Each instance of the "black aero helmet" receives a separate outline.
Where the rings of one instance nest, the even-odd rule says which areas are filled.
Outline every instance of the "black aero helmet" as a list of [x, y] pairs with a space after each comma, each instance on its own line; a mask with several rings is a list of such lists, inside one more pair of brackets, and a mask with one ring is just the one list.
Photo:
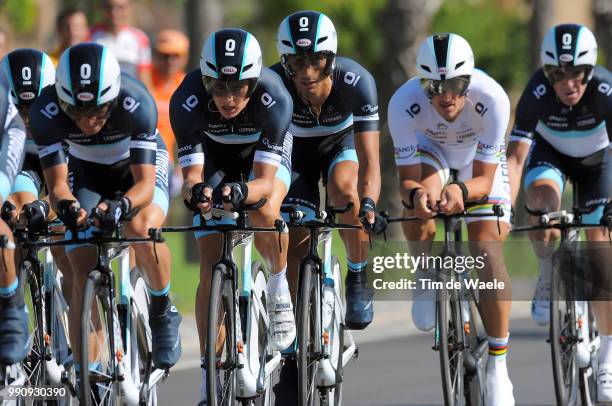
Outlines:
[[2, 62], [2, 68], [8, 81], [11, 98], [17, 106], [28, 106], [32, 104], [39, 95], [43, 88], [55, 83], [55, 68], [49, 56], [39, 50], [28, 48], [23, 48], [12, 51], [5, 56]]

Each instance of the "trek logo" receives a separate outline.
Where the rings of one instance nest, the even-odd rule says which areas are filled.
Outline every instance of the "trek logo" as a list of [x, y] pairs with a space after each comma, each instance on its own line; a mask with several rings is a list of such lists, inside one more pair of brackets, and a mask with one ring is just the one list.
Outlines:
[[312, 44], [311, 40], [304, 38], [296, 41], [296, 45], [300, 46], [301, 47], [307, 47], [311, 45]]
[[221, 72], [224, 74], [231, 75], [237, 73], [238, 69], [236, 67], [232, 66], [225, 66], [221, 68]]

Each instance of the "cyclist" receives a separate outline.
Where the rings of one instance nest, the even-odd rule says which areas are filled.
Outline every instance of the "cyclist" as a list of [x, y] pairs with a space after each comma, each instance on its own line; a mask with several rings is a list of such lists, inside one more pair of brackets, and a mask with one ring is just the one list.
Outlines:
[[[318, 183], [322, 176], [332, 204], [341, 206], [353, 202], [353, 208], [340, 216], [340, 222], [359, 224], [359, 218], [367, 215], [367, 222], [379, 230], [382, 219], [375, 221], [376, 205], [380, 192], [379, 133], [378, 105], [376, 84], [371, 74], [354, 60], [337, 56], [337, 34], [333, 23], [325, 14], [314, 11], [299, 11], [288, 16], [280, 23], [277, 35], [277, 47], [281, 62], [271, 67], [282, 79], [293, 100], [293, 116], [290, 131], [295, 138], [292, 159], [293, 181], [285, 202], [300, 205], [312, 216], [319, 208], [320, 200]], [[348, 268], [346, 279], [346, 325], [352, 329], [365, 329], [373, 319], [372, 290], [366, 286], [367, 244], [368, 236], [363, 232], [341, 230], [340, 234], [347, 250]], [[297, 269], [308, 248], [308, 232], [304, 230], [292, 230], [288, 258], [293, 279], [292, 286], [297, 286]]]
[[[610, 150], [612, 99], [611, 95], [612, 77], [607, 69], [596, 65], [597, 47], [595, 37], [588, 28], [575, 24], [563, 24], [551, 28], [544, 36], [541, 49], [542, 68], [533, 75], [518, 103], [515, 122], [511, 135], [508, 154], [509, 167], [512, 183], [512, 200], [515, 201], [520, 186], [521, 174], [525, 165], [523, 184], [526, 190], [527, 204], [530, 208], [551, 211], [559, 210], [566, 179], [571, 178], [577, 182], [579, 205], [596, 210], [581, 219], [586, 223], [599, 223], [605, 205], [612, 194], [612, 159]], [[549, 301], [554, 241], [559, 238], [559, 232], [548, 231], [529, 234], [539, 261], [540, 274], [532, 303], [532, 317], [537, 324], [546, 325], [549, 320]], [[598, 380], [599, 401], [612, 401], [612, 337], [611, 302], [594, 301], [593, 305], [601, 341]], [[608, 237], [601, 229], [586, 229], [588, 241], [606, 241]], [[579, 351], [589, 358], [588, 342], [579, 343]], [[535, 224], [538, 218], [530, 217], [530, 223]]]
[[[37, 146], [52, 207], [69, 230], [67, 238], [72, 235], [73, 230], [86, 224], [91, 210], [98, 207], [100, 214], [94, 222], [99, 229], [114, 229], [119, 222], [132, 219], [123, 226], [127, 237], [146, 237], [150, 227], [160, 227], [164, 221], [168, 207], [167, 178], [168, 154], [156, 128], [157, 115], [154, 101], [142, 83], [126, 74], [121, 74], [117, 59], [105, 47], [92, 43], [81, 43], [68, 48], [59, 59], [56, 86], [44, 88], [30, 110], [30, 127]], [[169, 297], [170, 281], [170, 253], [166, 244], [133, 244], [138, 263], [147, 277], [150, 296], [149, 322], [152, 335], [152, 359], [157, 368], [166, 369], [176, 364], [181, 352], [179, 329], [181, 318]], [[82, 292], [88, 272], [75, 272], [69, 315], [69, 322], [73, 352], [79, 358], [79, 335]], [[96, 250], [91, 246], [75, 245], [66, 247], [72, 269], [85, 271], [92, 268], [96, 261]], [[67, 143], [71, 160], [67, 164], [61, 143]], [[96, 227], [91, 227], [78, 235], [85, 237], [90, 236]], [[68, 183], [68, 169], [73, 176], [71, 189]]]
[[[25, 358], [28, 350], [28, 317], [22, 290], [18, 289], [19, 283], [15, 268], [14, 253], [16, 247], [8, 224], [0, 218], [0, 236], [3, 240], [0, 252], [0, 363], [8, 365], [20, 362]], [[4, 203], [9, 194], [22, 163], [26, 137], [24, 125], [15, 107], [10, 101], [8, 85], [4, 76], [0, 74], [0, 122], [4, 123], [0, 143], [0, 203]]]
[[[213, 205], [229, 199], [233, 208], [267, 199], [265, 205], [250, 215], [252, 225], [270, 227], [280, 216], [280, 205], [289, 187], [292, 136], [287, 131], [291, 120], [292, 102], [279, 77], [262, 65], [262, 53], [256, 38], [242, 29], [228, 28], [213, 33], [207, 39], [202, 49], [200, 68], [188, 74], [172, 97], [170, 104], [171, 124], [177, 139], [179, 163], [184, 177], [183, 194], [187, 207], [194, 212], [207, 213]], [[267, 287], [270, 324], [269, 338], [271, 347], [281, 350], [289, 346], [295, 337], [295, 322], [285, 274], [288, 237], [286, 233], [282, 234], [280, 252], [277, 236], [272, 233], [260, 233], [255, 236], [256, 247], [272, 265]], [[196, 296], [196, 315], [202, 360], [204, 366], [206, 327], [212, 265], [220, 259], [221, 239], [219, 233], [195, 232], [200, 256], [200, 280]], [[201, 404], [206, 404], [206, 371], [202, 368]], [[200, 224], [200, 215], [194, 215], [194, 224]], [[215, 220], [209, 220], [206, 224], [214, 224]]]
[[[42, 89], [55, 83], [55, 68], [50, 57], [45, 53], [35, 49], [24, 48], [12, 51], [6, 55], [1, 63], [2, 69], [9, 82], [10, 96], [18, 111], [25, 125], [27, 134], [24, 163], [20, 173], [16, 177], [10, 196], [10, 200], [14, 208], [13, 213], [21, 213], [25, 204], [29, 205], [33, 215], [41, 219], [45, 219], [44, 207], [38, 203], [31, 204], [42, 194], [44, 186], [42, 170], [38, 156], [37, 148], [30, 134], [29, 117], [29, 109], [39, 95]], [[63, 274], [63, 284], [66, 289], [66, 298], [69, 299], [71, 282], [71, 274], [68, 260], [63, 247], [53, 247], [52, 252], [55, 260]]]
[[[501, 86], [483, 71], [474, 68], [473, 52], [467, 41], [457, 34], [444, 33], [430, 36], [419, 47], [416, 62], [417, 77], [412, 78], [399, 88], [391, 98], [388, 113], [390, 131], [393, 139], [400, 180], [400, 192], [404, 201], [414, 206], [414, 210], [407, 210], [406, 215], [417, 215], [422, 222], [404, 223], [404, 233], [411, 246], [412, 255], [429, 254], [436, 229], [432, 218], [438, 200], [440, 212], [450, 214], [463, 211], [464, 202], [488, 196], [487, 203], [473, 208], [472, 213], [489, 212], [493, 203], [501, 204], [505, 212], [501, 222], [501, 235], [497, 227], [497, 217], [472, 218], [466, 221], [473, 255], [486, 255], [485, 268], [480, 276], [481, 280], [501, 280], [509, 287], [509, 279], [503, 260], [502, 244], [509, 232], [510, 193], [505, 160], [505, 135], [510, 113], [509, 99]], [[489, 346], [489, 355], [486, 367], [486, 405], [514, 405], [513, 388], [507, 372], [506, 361], [509, 333], [510, 300], [481, 299], [482, 317], [487, 330]], [[425, 291], [413, 302], [412, 315], [415, 325], [423, 331], [435, 327], [435, 292]], [[449, 183], [449, 169], [458, 170], [458, 180]], [[427, 278], [426, 269], [420, 269], [416, 275], [420, 278]], [[509, 288], [502, 295], [509, 298]]]

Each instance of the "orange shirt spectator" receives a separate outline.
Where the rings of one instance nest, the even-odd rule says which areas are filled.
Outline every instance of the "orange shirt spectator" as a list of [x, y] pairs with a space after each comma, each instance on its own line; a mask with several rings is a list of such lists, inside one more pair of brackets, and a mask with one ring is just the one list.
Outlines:
[[69, 47], [78, 43], [88, 41], [90, 35], [88, 22], [86, 14], [81, 9], [70, 6], [63, 9], [58, 15], [56, 21], [56, 30], [59, 43], [57, 48], [49, 53], [49, 55], [56, 66], [63, 51]]
[[116, 56], [123, 71], [139, 79], [149, 87], [151, 84], [151, 50], [148, 36], [141, 30], [129, 25], [132, 4], [130, 0], [106, 0], [103, 2], [106, 19], [103, 23], [97, 25], [92, 28], [91, 39], [95, 42], [105, 46]]
[[182, 33], [178, 31], [166, 29], [159, 32], [155, 44], [153, 55], [153, 85], [150, 90], [157, 103], [158, 113], [158, 128], [165, 142], [173, 160], [175, 152], [175, 138], [170, 124], [169, 113], [169, 106], [170, 98], [185, 76], [185, 67], [187, 63], [189, 44], [188, 38]]

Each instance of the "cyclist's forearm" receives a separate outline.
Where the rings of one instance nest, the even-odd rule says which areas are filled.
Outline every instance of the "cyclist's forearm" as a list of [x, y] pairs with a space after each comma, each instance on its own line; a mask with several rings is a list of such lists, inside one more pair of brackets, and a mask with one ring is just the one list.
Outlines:
[[405, 179], [400, 181], [400, 195], [403, 201], [408, 203], [410, 198], [410, 193], [412, 189], [419, 188], [425, 188], [425, 186], [418, 182], [413, 180], [407, 179]]
[[369, 131], [367, 132], [359, 132], [355, 134], [355, 145], [359, 163], [358, 176], [358, 191], [360, 198], [368, 197], [377, 202], [380, 194], [381, 182], [379, 150], [379, 139], [380, 133], [377, 131]]
[[468, 190], [468, 201], [477, 200], [485, 196], [487, 196], [491, 193], [493, 184], [493, 179], [487, 176], [477, 176], [473, 178], [464, 182]]
[[152, 203], [154, 192], [154, 182], [144, 180], [135, 183], [124, 195], [129, 199], [131, 203], [132, 209], [141, 209], [147, 206]]
[[360, 165], [359, 170], [359, 175], [358, 192], [361, 199], [365, 197], [371, 198], [376, 202], [378, 202], [381, 188], [381, 182], [380, 167], [378, 163], [374, 164], [368, 162], [364, 165]]
[[512, 205], [514, 206], [520, 189], [523, 168], [527, 157], [530, 145], [523, 142], [510, 142], [508, 148], [507, 160], [509, 181], [510, 183]]

